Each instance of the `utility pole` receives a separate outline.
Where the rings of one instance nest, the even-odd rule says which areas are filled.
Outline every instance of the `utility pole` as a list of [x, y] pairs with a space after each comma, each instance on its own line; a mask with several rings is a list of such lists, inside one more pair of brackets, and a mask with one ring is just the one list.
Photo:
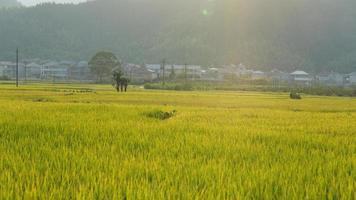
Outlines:
[[18, 57], [19, 51], [17, 47], [16, 52], [16, 87], [18, 87], [19, 83], [19, 67], [18, 63], [19, 59], [19, 55]]
[[167, 60], [163, 59], [161, 68], [162, 70], [163, 82], [162, 83], [164, 87], [165, 84], [165, 67], [166, 61]]

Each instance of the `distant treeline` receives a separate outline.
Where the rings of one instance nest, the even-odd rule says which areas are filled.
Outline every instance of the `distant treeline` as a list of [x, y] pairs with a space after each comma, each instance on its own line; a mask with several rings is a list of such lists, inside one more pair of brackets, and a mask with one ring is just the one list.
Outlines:
[[0, 14], [0, 60], [9, 60], [14, 58], [16, 46], [20, 48], [21, 58], [31, 58], [81, 60], [87, 60], [99, 50], [111, 51], [127, 62], [138, 63], [160, 63], [164, 58], [171, 63], [187, 64], [214, 65], [234, 63], [243, 63], [256, 69], [268, 69], [277, 68], [289, 71], [299, 68], [309, 71], [329, 71], [350, 72], [356, 70], [356, 1], [346, 0], [325, 0], [321, 1], [293, 0], [250, 1], [242, 0], [220, 0], [216, 1], [196, 0], [192, 1], [172, 0], [99, 0], [77, 5], [65, 5], [45, 4], [35, 7], [25, 8], [1, 9]]
[[203, 82], [197, 81], [188, 83], [180, 82], [169, 82], [164, 84], [160, 83], [148, 83], [144, 85], [144, 89], [165, 90], [188, 91], [197, 91], [201, 90], [205, 91], [210, 90], [238, 91], [249, 91], [272, 92], [289, 92], [293, 91], [299, 93], [312, 95], [327, 96], [337, 96], [352, 97], [356, 97], [356, 86], [352, 87], [323, 86], [317, 86], [319, 85], [311, 86], [302, 86], [298, 85], [292, 86], [288, 85], [280, 86], [275, 86], [269, 83], [263, 85], [261, 81], [256, 81], [255, 84], [240, 84], [228, 82]]

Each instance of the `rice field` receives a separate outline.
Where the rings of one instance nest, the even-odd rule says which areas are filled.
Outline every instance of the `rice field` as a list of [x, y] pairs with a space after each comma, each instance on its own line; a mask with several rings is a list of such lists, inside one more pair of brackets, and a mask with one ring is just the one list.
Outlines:
[[[302, 100], [290, 100], [288, 94], [282, 93], [226, 92], [219, 91], [195, 92], [149, 91], [138, 88], [130, 88], [129, 93], [116, 93], [110, 86], [92, 85], [41, 85], [32, 84], [15, 88], [11, 85], [0, 85], [0, 199], [297, 199], [356, 199], [356, 98], [304, 96]], [[159, 112], [174, 113], [166, 118], [156, 118], [154, 113]]]

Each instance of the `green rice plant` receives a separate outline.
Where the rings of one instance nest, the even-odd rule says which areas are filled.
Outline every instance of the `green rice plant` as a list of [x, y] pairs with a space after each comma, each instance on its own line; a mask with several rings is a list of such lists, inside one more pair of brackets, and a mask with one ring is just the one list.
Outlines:
[[[356, 177], [356, 102], [354, 98], [338, 97], [324, 97], [303, 95], [303, 101], [291, 101], [287, 93], [231, 92], [221, 91], [198, 92], [168, 91], [149, 91], [137, 88], [130, 89], [125, 95], [117, 94], [110, 86], [100, 85], [55, 85], [33, 84], [15, 88], [11, 85], [0, 85], [0, 199], [299, 199], [355, 199]], [[96, 92], [84, 92], [66, 96], [62, 88], [74, 88], [90, 88]], [[167, 120], [160, 120], [161, 116], [174, 110], [180, 111]], [[32, 100], [41, 98], [53, 100], [45, 102], [37, 102]], [[151, 113], [159, 119], [148, 117], [146, 113]]]

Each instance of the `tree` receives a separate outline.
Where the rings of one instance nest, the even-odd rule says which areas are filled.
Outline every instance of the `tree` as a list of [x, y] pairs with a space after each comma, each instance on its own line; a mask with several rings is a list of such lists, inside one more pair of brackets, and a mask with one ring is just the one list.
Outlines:
[[105, 78], [110, 76], [110, 75], [115, 68], [121, 68], [121, 63], [113, 53], [109, 52], [98, 52], [97, 54], [93, 56], [89, 63], [89, 66], [91, 71], [93, 75], [97, 76], [97, 79], [101, 84]]
[[174, 80], [176, 77], [175, 68], [174, 70], [174, 65], [172, 65], [171, 68], [171, 72], [169, 76], [170, 80]]
[[117, 69], [113, 71], [113, 85], [117, 91], [118, 92], [120, 91], [121, 79], [123, 75], [124, 74], [120, 71], [122, 70]]
[[126, 93], [128, 85], [130, 81], [128, 78], [124, 77], [122, 77], [120, 82], [121, 84], [121, 92], [125, 91]]
[[113, 71], [113, 85], [117, 91], [118, 92], [122, 91], [121, 92], [125, 91], [126, 93], [128, 87], [129, 79], [123, 76], [125, 74], [121, 71], [122, 70], [118, 68]]

